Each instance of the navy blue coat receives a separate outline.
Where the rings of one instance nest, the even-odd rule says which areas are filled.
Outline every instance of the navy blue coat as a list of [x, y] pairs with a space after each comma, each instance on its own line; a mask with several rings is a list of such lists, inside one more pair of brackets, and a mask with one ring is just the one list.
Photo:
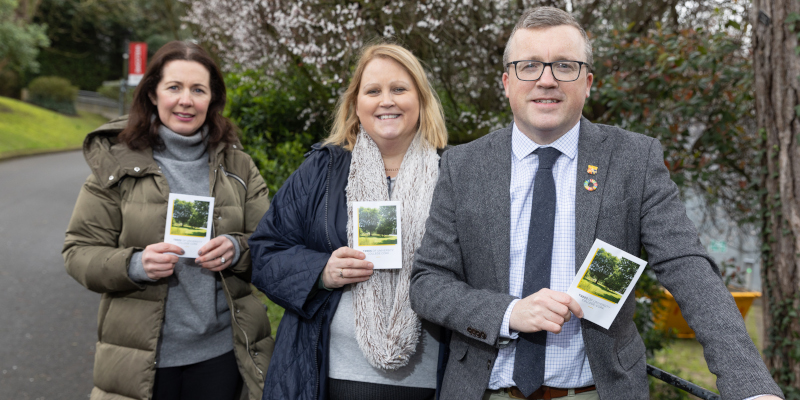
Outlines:
[[266, 376], [262, 400], [323, 400], [327, 398], [327, 382], [329, 327], [342, 294], [341, 290], [315, 290], [318, 278], [334, 250], [347, 245], [346, 226], [348, 220], [345, 192], [352, 153], [337, 146], [320, 147], [317, 143], [300, 167], [287, 180], [274, 197], [270, 208], [249, 240], [253, 265], [252, 283], [273, 301], [286, 309], [276, 334], [276, 344]]
[[[262, 400], [327, 400], [328, 354], [330, 325], [342, 294], [342, 290], [315, 290], [318, 278], [334, 250], [347, 245], [346, 227], [348, 220], [345, 190], [349, 173], [351, 153], [337, 146], [322, 146], [315, 144], [302, 165], [287, 180], [274, 197], [270, 208], [249, 240], [253, 268], [252, 283], [273, 301], [286, 309], [277, 331], [275, 347], [266, 376]], [[448, 346], [440, 346], [437, 387], [440, 387]], [[445, 334], [445, 342], [449, 342], [449, 334]]]

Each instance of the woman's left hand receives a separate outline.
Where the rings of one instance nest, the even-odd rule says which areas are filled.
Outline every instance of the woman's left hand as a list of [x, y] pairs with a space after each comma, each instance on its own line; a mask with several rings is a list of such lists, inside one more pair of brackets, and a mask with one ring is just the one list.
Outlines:
[[231, 266], [231, 262], [234, 257], [235, 248], [231, 240], [224, 236], [220, 236], [211, 240], [198, 250], [199, 257], [195, 259], [195, 262], [202, 267], [215, 272], [223, 270]]

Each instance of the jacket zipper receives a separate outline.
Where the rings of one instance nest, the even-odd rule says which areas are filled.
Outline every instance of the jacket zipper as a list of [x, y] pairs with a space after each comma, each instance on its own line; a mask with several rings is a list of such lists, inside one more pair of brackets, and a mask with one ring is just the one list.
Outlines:
[[227, 171], [226, 171], [222, 165], [220, 165], [220, 167], [223, 173], [227, 176], [233, 178], [239, 182], [244, 187], [245, 191], [247, 190], [247, 186], [243, 179], [236, 175]]
[[[319, 343], [321, 339], [321, 332], [323, 323], [321, 319], [317, 326], [317, 339], [315, 343], [314, 354], [315, 368], [316, 376], [315, 389], [314, 394], [318, 400], [320, 396], [319, 394], [320, 378], [320, 370], [319, 361], [317, 356], [317, 352], [319, 347]], [[324, 302], [322, 306], [322, 311], [324, 311], [331, 296], [328, 296]]]
[[[258, 366], [253, 358], [253, 356], [250, 351], [249, 338], [246, 332], [238, 322], [236, 315], [236, 311], [233, 300], [223, 274], [222, 271], [218, 271], [228, 299], [230, 304], [229, 308], [231, 312], [232, 319], [234, 323], [242, 332], [244, 334], [246, 350], [248, 356], [259, 374], [263, 375], [263, 371]], [[223, 164], [220, 164], [219, 167], [225, 175], [234, 177], [246, 188], [246, 186], [241, 178], [232, 174], [230, 174], [224, 170]], [[214, 187], [216, 182], [216, 170], [215, 168], [214, 180], [211, 185], [211, 193], [213, 194]]]
[[[331, 252], [334, 252], [330, 239], [328, 224], [328, 212], [329, 194], [331, 170], [332, 170], [333, 155], [329, 150], [329, 155], [330, 157], [328, 165], [328, 171], [326, 179], [325, 200], [325, 232], [328, 246]], [[315, 389], [314, 393], [317, 399], [319, 399], [320, 373], [320, 367], [317, 352], [319, 347], [319, 343], [321, 339], [322, 321], [320, 320], [317, 327], [317, 339], [315, 343], [314, 353], [315, 369], [316, 374]], [[322, 306], [322, 310], [324, 311], [331, 296], [328, 296]]]
[[[263, 375], [263, 371], [257, 365], [250, 350], [249, 343], [249, 339], [247, 334], [245, 330], [239, 324], [237, 319], [235, 315], [238, 309], [231, 309], [232, 318], [237, 327], [241, 330], [244, 335], [245, 339], [246, 351], [248, 355], [255, 367], [259, 374]], [[235, 306], [231, 296], [224, 277], [222, 271], [218, 271], [219, 274], [224, 287], [225, 287], [225, 291], [228, 298], [231, 306]]]
[[332, 246], [329, 233], [328, 212], [329, 195], [330, 179], [331, 172], [332, 168], [333, 154], [329, 150], [329, 155], [330, 157], [328, 167], [328, 172], [326, 180], [325, 201], [325, 230], [327, 243], [332, 254], [334, 250]]

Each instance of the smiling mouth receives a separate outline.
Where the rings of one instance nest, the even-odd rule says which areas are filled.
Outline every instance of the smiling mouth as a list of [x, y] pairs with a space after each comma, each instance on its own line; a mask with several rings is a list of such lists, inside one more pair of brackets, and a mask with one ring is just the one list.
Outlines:
[[549, 104], [561, 102], [558, 100], [547, 99], [543, 99], [541, 100], [534, 100], [533, 102], [541, 104]]
[[191, 118], [195, 115], [191, 114], [175, 113], [173, 114], [181, 118]]
[[378, 119], [382, 120], [391, 119], [395, 119], [399, 117], [401, 115], [397, 114], [392, 114], [394, 115], [382, 115], [378, 116]]

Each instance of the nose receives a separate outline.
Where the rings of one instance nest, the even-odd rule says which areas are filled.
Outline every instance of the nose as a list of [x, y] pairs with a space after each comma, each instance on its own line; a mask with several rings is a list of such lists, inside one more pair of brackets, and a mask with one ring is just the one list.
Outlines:
[[391, 91], [384, 91], [381, 97], [380, 107], [391, 107], [395, 104], [393, 98]]
[[538, 81], [537, 79], [537, 85], [548, 87], [554, 87], [558, 85], [558, 81], [555, 79], [551, 64], [547, 66], [545, 66], [542, 75]]
[[192, 105], [192, 100], [191, 95], [189, 90], [183, 90], [181, 93], [178, 104], [181, 106], [186, 107], [191, 107]]

